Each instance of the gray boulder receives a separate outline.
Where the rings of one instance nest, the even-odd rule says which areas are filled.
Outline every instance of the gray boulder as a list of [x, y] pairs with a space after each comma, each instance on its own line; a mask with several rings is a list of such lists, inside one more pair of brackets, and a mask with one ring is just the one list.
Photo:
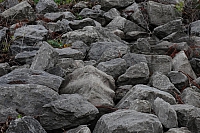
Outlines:
[[97, 106], [114, 106], [113, 98], [115, 93], [114, 91], [115, 87], [115, 82], [113, 78], [105, 73], [99, 70], [92, 66], [84, 66], [86, 67], [76, 69], [76, 70], [66, 76], [65, 80], [62, 85], [60, 89], [60, 93], [63, 94], [72, 94], [77, 93], [84, 96], [84, 97], [94, 105]]
[[19, 2], [18, 0], [6, 0], [2, 3], [1, 4], [7, 9], [8, 9], [20, 3]]
[[119, 29], [120, 30], [124, 30], [125, 24], [126, 21], [128, 21], [124, 18], [120, 16], [116, 16], [106, 27], [113, 30]]
[[200, 20], [199, 20], [192, 22], [190, 25], [191, 28], [190, 31], [191, 34], [196, 36], [200, 36], [200, 27], [199, 29], [200, 24]]
[[7, 130], [6, 129], [6, 133], [20, 133], [18, 132], [23, 133], [47, 133], [37, 120], [30, 116], [24, 116], [24, 117], [16, 119], [12, 121], [11, 122]]
[[0, 42], [3, 42], [6, 36], [6, 34], [8, 30], [8, 28], [4, 27], [0, 27]]
[[7, 63], [0, 63], [0, 76], [2, 76], [6, 74], [10, 71], [10, 65]]
[[190, 38], [188, 35], [187, 33], [186, 35], [186, 33], [182, 31], [177, 31], [179, 32], [174, 32], [171, 34], [163, 38], [162, 40], [171, 42], [176, 43], [185, 42], [189, 42]]
[[55, 64], [56, 64], [59, 57], [59, 55], [55, 49], [50, 45], [46, 42], [38, 42], [43, 46], [41, 46], [33, 60], [33, 61], [30, 68], [36, 70], [44, 70], [44, 71], [49, 69], [55, 66]]
[[182, 101], [186, 104], [192, 105], [196, 107], [200, 108], [200, 92], [196, 91], [191, 87], [186, 87], [188, 88], [184, 89], [181, 95], [181, 97]]
[[83, 53], [84, 57], [86, 57], [87, 53], [89, 50], [90, 49], [84, 42], [80, 41], [77, 41], [71, 44], [71, 46], [72, 49], [75, 49]]
[[27, 45], [32, 46], [36, 44], [34, 43], [45, 40], [46, 37], [48, 33], [48, 31], [44, 26], [40, 25], [27, 25], [29, 26], [24, 26], [20, 28], [16, 29], [15, 33], [14, 34], [14, 39], [16, 40], [13, 42], [19, 45]]
[[164, 55], [145, 55], [145, 56], [147, 60], [150, 72], [150, 74], [153, 74], [155, 72], [160, 72], [164, 74], [166, 74], [172, 70], [172, 58], [170, 56]]
[[130, 41], [134, 41], [141, 38], [145, 38], [149, 37], [149, 34], [147, 32], [141, 31], [129, 31], [131, 32], [126, 32], [125, 36], [125, 40]]
[[147, 38], [141, 38], [137, 39], [137, 41], [131, 45], [130, 50], [132, 53], [145, 54], [150, 54], [151, 52], [151, 47], [149, 43]]
[[36, 14], [35, 16], [34, 10], [28, 2], [29, 1], [23, 1], [18, 4], [6, 10], [2, 13], [0, 14], [6, 19], [10, 19], [12, 20], [12, 24], [13, 23], [17, 22], [21, 20], [25, 20], [28, 19], [30, 21], [34, 21], [36, 18]]
[[114, 19], [115, 17], [120, 16], [120, 12], [115, 8], [111, 8], [111, 9], [103, 14], [103, 15], [108, 22]]
[[151, 109], [152, 111], [152, 106], [150, 102], [146, 100], [141, 100], [137, 99], [132, 102], [131, 103], [129, 109], [144, 113], [151, 113], [152, 112]]
[[128, 6], [135, 2], [134, 0], [125, 0], [127, 1], [119, 0], [114, 1], [110, 0], [101, 0], [101, 3], [100, 3], [102, 7], [102, 9], [107, 10], [105, 9], [116, 8], [123, 8]]
[[53, 1], [55, 0], [39, 0], [37, 4], [36, 5], [36, 9], [37, 13], [45, 13], [54, 12], [58, 10], [58, 5]]
[[200, 118], [199, 120], [200, 116], [200, 108], [195, 107], [191, 105], [183, 104], [179, 104], [175, 105], [172, 105], [172, 106], [176, 112], [178, 117], [178, 123], [179, 127], [187, 127], [192, 133], [196, 133], [200, 132], [200, 126], [199, 128]]
[[19, 62], [23, 64], [31, 64], [33, 60], [33, 59], [37, 53], [37, 51], [35, 50], [33, 51], [27, 51], [21, 52], [17, 54], [16, 53], [15, 59]]
[[12, 44], [10, 47], [10, 48], [12, 55], [16, 55], [16, 54], [26, 51], [30, 51], [39, 50], [40, 46], [38, 44], [37, 46], [38, 42], [36, 45], [33, 46], [21, 45], [16, 44], [18, 45]]
[[71, 129], [65, 132], [68, 133], [91, 133], [90, 129], [85, 125], [81, 125], [76, 128], [72, 129]]
[[13, 117], [17, 115], [15, 114], [27, 115], [36, 116], [41, 115], [45, 111], [43, 107], [42, 106], [54, 100], [56, 100], [59, 94], [53, 90], [45, 86], [32, 84], [21, 84], [11, 85], [1, 84], [0, 87], [1, 92], [0, 96], [0, 100], [1, 102], [0, 106], [2, 106], [4, 107], [0, 109], [3, 109], [6, 111], [5, 109], [11, 109], [10, 111], [14, 111], [9, 113], [9, 111], [5, 113], [6, 114], [2, 114], [2, 110], [1, 111], [1, 116], [0, 121], [5, 121], [8, 117], [8, 113], [10, 116], [10, 113]]
[[44, 18], [50, 21], [57, 22], [55, 21], [61, 20], [64, 16], [62, 12], [55, 12], [51, 13], [48, 13], [44, 14]]
[[172, 128], [170, 129], [166, 132], [164, 133], [191, 133], [188, 129], [187, 127], [183, 127], [179, 128]]
[[137, 99], [144, 100], [146, 100], [150, 102], [152, 107], [154, 100], [158, 97], [163, 99], [167, 102], [171, 104], [176, 104], [176, 101], [174, 97], [170, 94], [166, 92], [158, 90], [158, 89], [151, 87], [150, 87], [146, 85], [143, 85], [139, 84], [141, 85], [136, 85], [130, 90], [129, 91], [119, 102], [116, 106], [118, 109], [118, 107], [123, 108], [129, 108], [132, 102]]
[[106, 114], [101, 117], [98, 121], [93, 132], [94, 133], [115, 133], [113, 132], [120, 133], [125, 133], [132, 132], [130, 133], [136, 132], [147, 133], [162, 133], [163, 131], [162, 125], [156, 116], [152, 114], [142, 113], [132, 110], [119, 110], [112, 113]]
[[175, 45], [171, 42], [167, 41], [161, 41], [155, 44], [156, 45], [151, 45], [152, 54], [153, 53], [157, 55], [164, 55], [169, 52], [170, 47], [171, 48], [174, 48]]
[[17, 118], [19, 114], [16, 110], [16, 109], [11, 107], [7, 107], [3, 105], [0, 104], [0, 109], [1, 107], [0, 112], [0, 116], [1, 120], [0, 118], [1, 122], [6, 122], [8, 119], [8, 117], [15, 118]]
[[172, 84], [167, 76], [159, 72], [155, 72], [151, 77], [149, 83], [149, 85], [160, 90], [165, 91], [175, 96], [175, 94], [180, 94], [180, 91], [173, 85], [175, 84]]
[[98, 43], [93, 43], [92, 42], [91, 47], [88, 53], [88, 58], [91, 60], [96, 60], [98, 62], [107, 61], [113, 59], [118, 58], [122, 56], [127, 53], [128, 53], [129, 49], [128, 45], [125, 44], [120, 42], [96, 42]]
[[122, 85], [124, 86], [120, 86], [116, 88], [115, 93], [115, 99], [114, 97], [115, 101], [120, 101], [126, 94], [133, 86], [131, 85]]
[[[200, 73], [200, 59], [199, 58], [197, 58], [199, 54], [198, 51], [196, 51], [197, 54], [196, 55], [194, 55], [196, 58], [193, 57], [192, 59], [189, 60], [192, 68], [196, 74], [199, 74]], [[195, 53], [195, 51], [194, 52]], [[200, 50], [200, 49], [199, 49]], [[200, 51], [199, 52], [200, 52]]]
[[69, 25], [72, 30], [76, 30], [84, 28], [86, 26], [96, 26], [96, 25], [93, 19], [89, 18], [84, 18], [86, 19], [78, 20], [74, 20], [69, 23]]
[[97, 70], [98, 69], [104, 72], [109, 75], [110, 75], [115, 79], [116, 79], [122, 74], [126, 71], [126, 62], [125, 60], [120, 58], [115, 58], [117, 59], [112, 59], [109, 61], [104, 62], [100, 62], [97, 66]]
[[174, 20], [167, 23], [163, 25], [161, 25], [155, 28], [153, 32], [153, 34], [154, 34], [159, 38], [161, 39], [169, 35], [174, 32], [182, 31], [184, 30], [183, 27], [182, 20], [180, 19], [176, 20]]
[[40, 117], [40, 122], [43, 127], [47, 130], [50, 130], [62, 128], [69, 128], [77, 126], [82, 124], [86, 124], [95, 118], [98, 113], [99, 113], [98, 109], [84, 98], [81, 96], [77, 94], [62, 94], [64, 95], [60, 95], [58, 99], [47, 104], [42, 107], [46, 110]]
[[26, 68], [21, 68], [23, 69], [16, 69], [9, 73], [1, 77], [0, 78], [0, 84], [34, 84], [43, 85], [48, 87], [58, 92], [58, 88], [59, 88], [61, 84], [64, 79], [60, 77], [50, 74], [44, 71], [39, 70], [35, 70]]
[[184, 73], [189, 75], [194, 79], [196, 79], [196, 76], [190, 64], [186, 55], [184, 51], [180, 51], [180, 52], [176, 54], [172, 61], [173, 69], [175, 71], [180, 71], [184, 72]]
[[173, 107], [172, 108], [170, 104], [166, 102], [162, 99], [158, 97], [158, 98], [155, 99], [154, 104], [154, 111], [155, 113], [158, 117], [160, 121], [166, 129], [167, 128], [171, 128], [178, 127], [177, 115], [176, 112]]
[[74, 20], [76, 18], [73, 13], [72, 13], [68, 11], [64, 12], [63, 11], [64, 19], [66, 19], [70, 21]]
[[147, 4], [147, 11], [149, 18], [150, 24], [152, 24], [158, 26], [162, 25], [173, 20], [175, 20], [179, 18], [180, 16], [177, 11], [175, 7], [173, 6], [175, 5], [168, 5], [159, 3], [152, 1], [148, 1]]
[[139, 63], [129, 67], [126, 71], [125, 73], [120, 76], [119, 77], [117, 81], [117, 84], [120, 85], [131, 85], [142, 84], [146, 84], [148, 82], [149, 76], [149, 69], [147, 63], [141, 62]]

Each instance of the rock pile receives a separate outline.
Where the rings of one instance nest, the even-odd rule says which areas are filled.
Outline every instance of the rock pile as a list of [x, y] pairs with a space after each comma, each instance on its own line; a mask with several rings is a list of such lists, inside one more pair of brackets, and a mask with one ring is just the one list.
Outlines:
[[[87, 2], [81, 1], [75, 4], [73, 8], [77, 13], [66, 11], [65, 7], [59, 8], [57, 4], [52, 0], [40, 0], [35, 6], [30, 2], [25, 0], [19, 3], [18, 0], [6, 0], [2, 4], [7, 10], [1, 12], [1, 20], [10, 23], [9, 27], [0, 26], [0, 36], [1, 48], [6, 50], [5, 42], [8, 33], [13, 35], [12, 41], [7, 44], [18, 65], [14, 65], [7, 62], [0, 64], [0, 128], [7, 133], [99, 133], [177, 133], [200, 133], [200, 80], [199, 76], [200, 72], [200, 33], [200, 21], [191, 22], [189, 27], [184, 25], [181, 11], [174, 6], [185, 0], [150, 0], [146, 1], [142, 0], [98, 0], [96, 5], [92, 6]], [[60, 46], [53, 46], [50, 42], [52, 38], [59, 42]]]

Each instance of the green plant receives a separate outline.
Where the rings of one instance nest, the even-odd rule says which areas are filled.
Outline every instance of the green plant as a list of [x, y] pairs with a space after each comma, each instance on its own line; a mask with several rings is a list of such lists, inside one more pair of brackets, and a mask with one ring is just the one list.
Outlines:
[[18, 114], [17, 118], [22, 118], [22, 115], [20, 114]]
[[184, 9], [184, 3], [185, 2], [181, 1], [175, 5], [176, 9], [180, 12], [182, 12]]

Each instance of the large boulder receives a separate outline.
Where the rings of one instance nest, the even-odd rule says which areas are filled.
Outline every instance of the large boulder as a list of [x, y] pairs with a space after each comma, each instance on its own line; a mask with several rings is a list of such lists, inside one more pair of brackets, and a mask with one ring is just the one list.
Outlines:
[[156, 116], [152, 114], [142, 113], [132, 110], [119, 110], [112, 113], [106, 114], [101, 117], [98, 121], [93, 132], [94, 133], [115, 133], [113, 132], [120, 133], [132, 133], [136, 132], [147, 133], [162, 133], [163, 131], [162, 125], [161, 123]]
[[60, 93], [63, 94], [70, 94], [77, 93], [81, 95], [82, 95], [94, 105], [97, 106], [114, 106], [113, 98], [115, 93], [114, 91], [115, 87], [115, 82], [112, 76], [108, 75], [92, 66], [89, 66], [89, 65], [82, 68], [79, 68], [74, 71], [70, 74], [67, 75], [60, 89]]
[[60, 95], [58, 99], [47, 104], [42, 107], [46, 110], [40, 117], [40, 122], [43, 127], [47, 130], [50, 130], [62, 128], [68, 128], [77, 126], [82, 124], [86, 124], [90, 121], [94, 119], [99, 112], [98, 109], [84, 98], [78, 94], [62, 94], [64, 95]]

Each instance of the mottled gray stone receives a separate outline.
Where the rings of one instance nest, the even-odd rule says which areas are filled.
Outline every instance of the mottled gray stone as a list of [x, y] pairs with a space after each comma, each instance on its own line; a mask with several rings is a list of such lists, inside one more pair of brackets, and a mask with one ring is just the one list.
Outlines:
[[19, 62], [23, 64], [31, 64], [35, 55], [37, 54], [37, 51], [35, 50], [33, 51], [26, 51], [18, 53], [15, 57], [15, 59]]
[[44, 18], [45, 18], [51, 21], [55, 21], [54, 22], [62, 19], [64, 16], [62, 12], [56, 12], [54, 13], [48, 13], [44, 14]]
[[116, 106], [118, 109], [118, 107], [123, 108], [129, 108], [131, 103], [135, 100], [138, 99], [142, 100], [146, 100], [150, 102], [152, 107], [154, 100], [158, 97], [163, 99], [167, 102], [171, 104], [176, 104], [176, 101], [174, 97], [170, 94], [166, 92], [158, 90], [158, 89], [144, 85], [138, 84], [140, 85], [136, 85], [127, 93], [126, 94], [120, 101]]
[[113, 100], [115, 92], [113, 91], [115, 88], [115, 82], [112, 76], [108, 75], [105, 73], [92, 66], [84, 66], [86, 67], [76, 69], [76, 70], [66, 76], [65, 80], [60, 88], [60, 93], [63, 94], [70, 94], [77, 93], [82, 95], [94, 105], [97, 106], [114, 106], [114, 104]]
[[166, 132], [164, 133], [191, 133], [188, 129], [187, 127], [183, 127], [179, 128], [172, 128], [170, 129]]
[[116, 16], [106, 27], [113, 30], [119, 29], [120, 30], [124, 30], [125, 24], [126, 21], [128, 21], [124, 18], [120, 16]]
[[36, 9], [37, 13], [45, 13], [54, 12], [58, 10], [58, 5], [53, 1], [55, 0], [39, 0], [37, 4], [36, 5]]
[[146, 54], [150, 54], [151, 52], [151, 48], [147, 38], [141, 38], [137, 39], [137, 41], [133, 44], [131, 45], [130, 50], [132, 53]]
[[81, 125], [76, 128], [72, 129], [71, 129], [65, 132], [68, 133], [91, 133], [90, 129], [86, 126], [88, 125]]
[[75, 19], [76, 18], [73, 13], [72, 13], [68, 11], [64, 12], [63, 11], [64, 18], [70, 21]]
[[132, 110], [119, 110], [112, 113], [106, 114], [101, 117], [98, 121], [93, 132], [94, 133], [115, 133], [113, 132], [120, 133], [133, 133], [137, 132], [146, 133], [144, 132], [153, 133], [162, 133], [163, 131], [162, 125], [156, 116], [152, 114], [142, 113]]
[[77, 41], [71, 44], [71, 46], [72, 49], [75, 49], [82, 52], [85, 57], [90, 48], [83, 42], [81, 41]]
[[115, 17], [120, 16], [120, 12], [115, 8], [111, 8], [111, 9], [103, 14], [103, 15], [107, 21], [110, 21], [114, 19]]
[[166, 129], [167, 128], [171, 128], [178, 127], [177, 115], [176, 112], [172, 106], [168, 103], [162, 99], [158, 97], [158, 99], [157, 97], [154, 101], [154, 111], [155, 113], [158, 117], [160, 121]]
[[6, 129], [6, 133], [20, 133], [18, 132], [23, 133], [47, 133], [37, 120], [30, 116], [24, 116], [24, 117], [16, 119], [12, 121], [11, 122], [7, 130]]
[[149, 34], [147, 32], [141, 31], [129, 31], [131, 32], [127, 32], [125, 35], [125, 40], [130, 41], [134, 41], [141, 38], [145, 38], [149, 37]]
[[1, 42], [5, 39], [7, 31], [8, 31], [8, 28], [4, 27], [1, 27], [0, 25], [0, 42]]
[[97, 66], [97, 70], [98, 69], [102, 71], [109, 75], [110, 75], [115, 79], [116, 79], [122, 74], [126, 71], [126, 62], [125, 60], [120, 58], [115, 58], [117, 59], [112, 59], [108, 61], [104, 62], [100, 62]]
[[122, 99], [126, 94], [133, 86], [131, 85], [126, 85], [122, 86], [118, 86], [120, 87], [116, 88], [115, 93], [115, 99], [114, 97], [115, 101], [118, 101]]
[[10, 66], [7, 62], [5, 63], [0, 63], [0, 76], [2, 76], [6, 74], [10, 71]]
[[192, 35], [199, 36], [200, 34], [200, 27], [199, 29], [200, 24], [200, 20], [196, 20], [198, 21], [195, 21], [190, 24], [191, 28], [190, 32]]
[[55, 64], [56, 64], [59, 57], [59, 56], [55, 49], [50, 45], [46, 42], [40, 42], [42, 45], [38, 51], [38, 52], [34, 58], [30, 68], [36, 70], [47, 70], [55, 66]]
[[19, 2], [18, 0], [6, 0], [2, 3], [0, 4], [4, 5], [5, 8], [8, 9], [20, 3]]
[[125, 73], [120, 76], [119, 77], [117, 81], [117, 84], [120, 85], [131, 85], [142, 84], [146, 84], [148, 82], [149, 76], [149, 69], [147, 63], [141, 62], [140, 63], [133, 65], [128, 68]]
[[189, 43], [190, 37], [188, 36], [189, 35], [182, 31], [180, 32], [174, 32], [171, 34], [163, 38], [162, 40], [171, 42], [175, 43], [186, 42], [188, 41]]
[[114, 0], [116, 1], [110, 0], [101, 0], [101, 3], [100, 3], [102, 7], [102, 9], [118, 8], [122, 8], [130, 5], [135, 2], [133, 1], [135, 0], [125, 0], [127, 1], [121, 0]]
[[137, 99], [133, 101], [130, 103], [130, 105], [129, 109], [139, 111], [137, 112], [147, 113], [151, 113], [152, 106], [150, 102], [146, 100], [141, 100]]
[[78, 94], [62, 94], [64, 95], [60, 95], [58, 99], [47, 104], [42, 107], [46, 110], [40, 117], [40, 122], [43, 127], [47, 130], [50, 130], [62, 128], [69, 128], [77, 126], [82, 124], [86, 124], [95, 118], [98, 113], [99, 113], [98, 109], [84, 98]]
[[172, 106], [175, 110], [177, 114], [178, 118], [178, 123], [179, 127], [187, 127], [192, 133], [196, 133], [200, 132], [200, 126], [199, 128], [200, 120], [200, 108], [195, 107], [191, 105], [185, 104], [178, 104], [176, 105], [172, 105]]
[[39, 70], [35, 70], [26, 68], [22, 68], [20, 69], [16, 69], [9, 73], [1, 77], [0, 78], [0, 84], [34, 84], [43, 85], [48, 87], [58, 92], [58, 88], [59, 88], [61, 84], [64, 79], [60, 77], [50, 74], [44, 71]]
[[69, 27], [70, 26], [72, 30], [76, 30], [84, 28], [86, 26], [96, 26], [96, 25], [93, 19], [89, 18], [85, 18], [85, 19], [78, 20], [74, 20], [69, 23]]

